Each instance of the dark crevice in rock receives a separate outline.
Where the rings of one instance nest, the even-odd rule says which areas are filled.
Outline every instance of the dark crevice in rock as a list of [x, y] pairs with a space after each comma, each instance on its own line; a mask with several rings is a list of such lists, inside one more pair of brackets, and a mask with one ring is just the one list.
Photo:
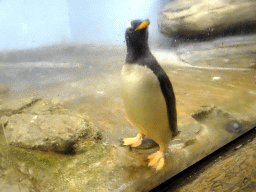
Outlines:
[[40, 98], [35, 98], [37, 97], [33, 98], [29, 101], [30, 102], [23, 104], [25, 105], [21, 105], [21, 106], [16, 108], [16, 106], [12, 108], [7, 108], [9, 107], [8, 104], [4, 104], [7, 106], [5, 107], [4, 108], [0, 110], [0, 116], [11, 116], [17, 114], [21, 114], [23, 111], [24, 110], [32, 106], [36, 103], [42, 99]]
[[75, 155], [76, 153], [74, 146], [74, 144], [77, 142], [74, 141], [70, 141], [72, 142], [68, 142], [66, 143], [66, 147], [65, 151], [61, 152], [62, 151], [59, 152], [57, 151], [55, 152], [63, 154], [68, 155]]
[[41, 98], [33, 98], [30, 103], [27, 104], [21, 107], [18, 111], [18, 113], [22, 113], [23, 110], [32, 106], [39, 101], [43, 99]]

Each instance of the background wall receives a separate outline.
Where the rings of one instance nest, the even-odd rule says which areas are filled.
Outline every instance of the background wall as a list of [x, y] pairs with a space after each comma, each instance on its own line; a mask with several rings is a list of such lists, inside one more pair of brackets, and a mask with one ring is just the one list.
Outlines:
[[123, 43], [124, 39], [124, 32], [126, 27], [131, 20], [139, 18], [144, 19], [148, 18], [151, 20], [150, 31], [151, 34], [150, 39], [154, 39], [157, 35], [157, 14], [164, 3], [164, 1], [150, 0], [108, 0], [104, 1], [100, 0], [88, 0], [84, 1], [76, 0], [36, 0], [0, 0], [0, 50], [5, 49], [27, 48], [34, 47], [60, 41], [97, 42], [102, 42]]

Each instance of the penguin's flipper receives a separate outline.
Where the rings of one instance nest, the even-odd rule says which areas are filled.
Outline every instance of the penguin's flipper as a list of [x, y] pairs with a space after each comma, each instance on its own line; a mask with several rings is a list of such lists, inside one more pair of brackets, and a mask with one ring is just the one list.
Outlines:
[[178, 135], [179, 132], [177, 128], [177, 119], [176, 102], [175, 97], [172, 85], [169, 79], [169, 78], [163, 70], [164, 69], [159, 69], [159, 71], [162, 71], [160, 76], [159, 79], [162, 91], [166, 101], [167, 109], [168, 114], [169, 126], [171, 130], [173, 135], [172, 135], [173, 137]]
[[161, 170], [164, 166], [165, 165], [164, 152], [158, 151], [154, 153], [149, 156], [148, 157], [148, 158], [150, 161], [148, 165], [155, 168], [157, 171]]
[[123, 145], [129, 145], [133, 147], [139, 147], [137, 146], [141, 145], [142, 141], [144, 137], [144, 135], [140, 133], [138, 133], [136, 137], [130, 138], [124, 138], [123, 141]]

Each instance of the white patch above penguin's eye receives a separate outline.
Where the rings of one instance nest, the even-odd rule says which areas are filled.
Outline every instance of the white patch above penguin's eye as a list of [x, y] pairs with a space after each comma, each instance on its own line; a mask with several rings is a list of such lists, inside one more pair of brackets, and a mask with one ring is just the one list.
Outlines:
[[131, 29], [132, 27], [131, 23], [129, 23], [129, 26], [128, 24], [127, 29]]

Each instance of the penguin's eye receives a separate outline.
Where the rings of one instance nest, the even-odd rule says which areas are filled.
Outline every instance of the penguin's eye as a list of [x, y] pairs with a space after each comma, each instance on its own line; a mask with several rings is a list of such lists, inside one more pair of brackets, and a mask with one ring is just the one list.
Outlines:
[[133, 31], [133, 28], [127, 28], [128, 31], [131, 32]]

